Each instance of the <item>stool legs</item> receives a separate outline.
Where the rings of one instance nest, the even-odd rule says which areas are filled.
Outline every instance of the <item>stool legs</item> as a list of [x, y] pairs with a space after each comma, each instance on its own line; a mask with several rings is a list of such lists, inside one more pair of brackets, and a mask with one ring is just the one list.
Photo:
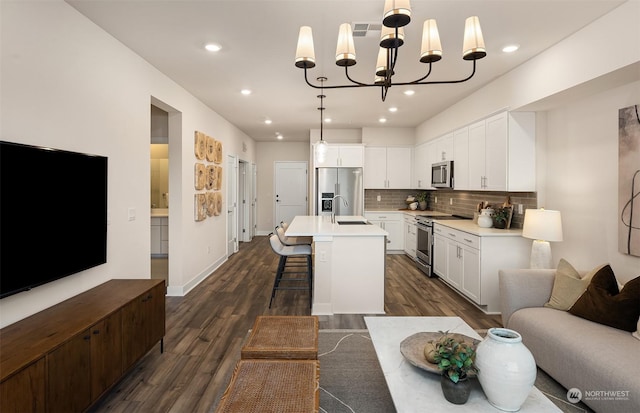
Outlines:
[[[313, 289], [312, 280], [312, 259], [311, 255], [305, 255], [306, 261], [306, 265], [296, 262], [292, 265], [290, 264], [288, 268], [302, 268], [306, 267], [306, 272], [298, 271], [284, 271], [287, 267], [287, 258], [301, 258], [304, 256], [289, 256], [281, 255], [280, 257], [269, 304], [270, 309], [277, 290], [281, 289], [284, 290], [298, 290], [305, 289], [305, 287], [286, 287], [279, 285], [282, 281], [286, 282], [293, 281], [307, 281], [309, 294], [310, 308], [312, 307], [312, 293]], [[306, 278], [283, 278], [283, 274], [306, 274]]]

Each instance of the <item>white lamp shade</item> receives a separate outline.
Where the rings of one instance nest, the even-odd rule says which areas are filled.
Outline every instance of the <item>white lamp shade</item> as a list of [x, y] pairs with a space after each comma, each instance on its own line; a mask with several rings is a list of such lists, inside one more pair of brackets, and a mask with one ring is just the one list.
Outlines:
[[356, 57], [355, 48], [351, 25], [348, 23], [344, 23], [340, 25], [336, 51], [336, 64], [339, 66], [350, 66], [356, 64]]
[[388, 27], [403, 26], [410, 22], [411, 11], [410, 2], [409, 0], [385, 0], [383, 16], [383, 24]]
[[561, 216], [560, 211], [550, 210], [542, 209], [527, 209], [525, 213], [522, 237], [538, 240], [557, 242], [563, 240]]
[[311, 68], [315, 66], [315, 56], [313, 40], [312, 31], [311, 27], [307, 26], [300, 27], [298, 42], [297, 46], [295, 64], [299, 67], [307, 67]]
[[388, 49], [380, 47], [377, 59], [376, 68], [376, 76], [386, 77], [387, 67], [387, 55]]
[[322, 140], [321, 140], [316, 143], [315, 148], [315, 154], [316, 158], [319, 163], [323, 163], [325, 161], [328, 150], [328, 145], [326, 141]]
[[405, 39], [404, 30], [402, 27], [398, 28], [398, 34], [396, 38], [396, 30], [395, 28], [383, 26], [381, 30], [380, 47], [390, 48], [395, 46], [394, 45], [400, 46], [404, 44], [404, 37]]
[[442, 48], [436, 21], [435, 19], [429, 19], [424, 22], [423, 27], [421, 50], [421, 61], [438, 61], [442, 55]]
[[464, 40], [463, 45], [463, 58], [468, 59], [475, 59], [484, 57], [486, 53], [485, 45], [480, 25], [479, 18], [476, 16], [467, 17], [465, 24]]

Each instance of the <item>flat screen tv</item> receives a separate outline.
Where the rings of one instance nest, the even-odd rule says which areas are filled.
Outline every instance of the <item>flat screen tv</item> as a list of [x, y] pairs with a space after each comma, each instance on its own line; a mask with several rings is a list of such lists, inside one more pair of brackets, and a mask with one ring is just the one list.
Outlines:
[[42, 147], [0, 141], [0, 299], [105, 263], [107, 258], [107, 157]]

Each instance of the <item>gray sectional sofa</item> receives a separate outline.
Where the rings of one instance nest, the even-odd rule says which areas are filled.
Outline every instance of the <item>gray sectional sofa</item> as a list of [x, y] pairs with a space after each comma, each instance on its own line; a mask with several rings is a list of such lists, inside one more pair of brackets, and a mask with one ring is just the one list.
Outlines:
[[524, 343], [532, 353], [538, 366], [567, 389], [579, 389], [582, 393], [582, 401], [597, 412], [640, 412], [640, 341], [629, 332], [599, 324], [573, 315], [568, 312], [542, 306], [550, 299], [555, 277], [555, 270], [518, 269], [514, 270], [500, 270], [499, 275], [502, 319], [504, 327], [515, 330], [522, 335]]

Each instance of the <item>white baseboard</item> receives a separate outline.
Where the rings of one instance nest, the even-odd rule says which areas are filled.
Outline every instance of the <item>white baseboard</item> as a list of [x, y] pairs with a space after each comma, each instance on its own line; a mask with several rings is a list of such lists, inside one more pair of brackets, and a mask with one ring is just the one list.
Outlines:
[[167, 296], [176, 296], [181, 297], [185, 295], [203, 281], [217, 269], [225, 262], [228, 260], [228, 256], [222, 257], [186, 284], [178, 286], [174, 286], [170, 285], [167, 288]]

